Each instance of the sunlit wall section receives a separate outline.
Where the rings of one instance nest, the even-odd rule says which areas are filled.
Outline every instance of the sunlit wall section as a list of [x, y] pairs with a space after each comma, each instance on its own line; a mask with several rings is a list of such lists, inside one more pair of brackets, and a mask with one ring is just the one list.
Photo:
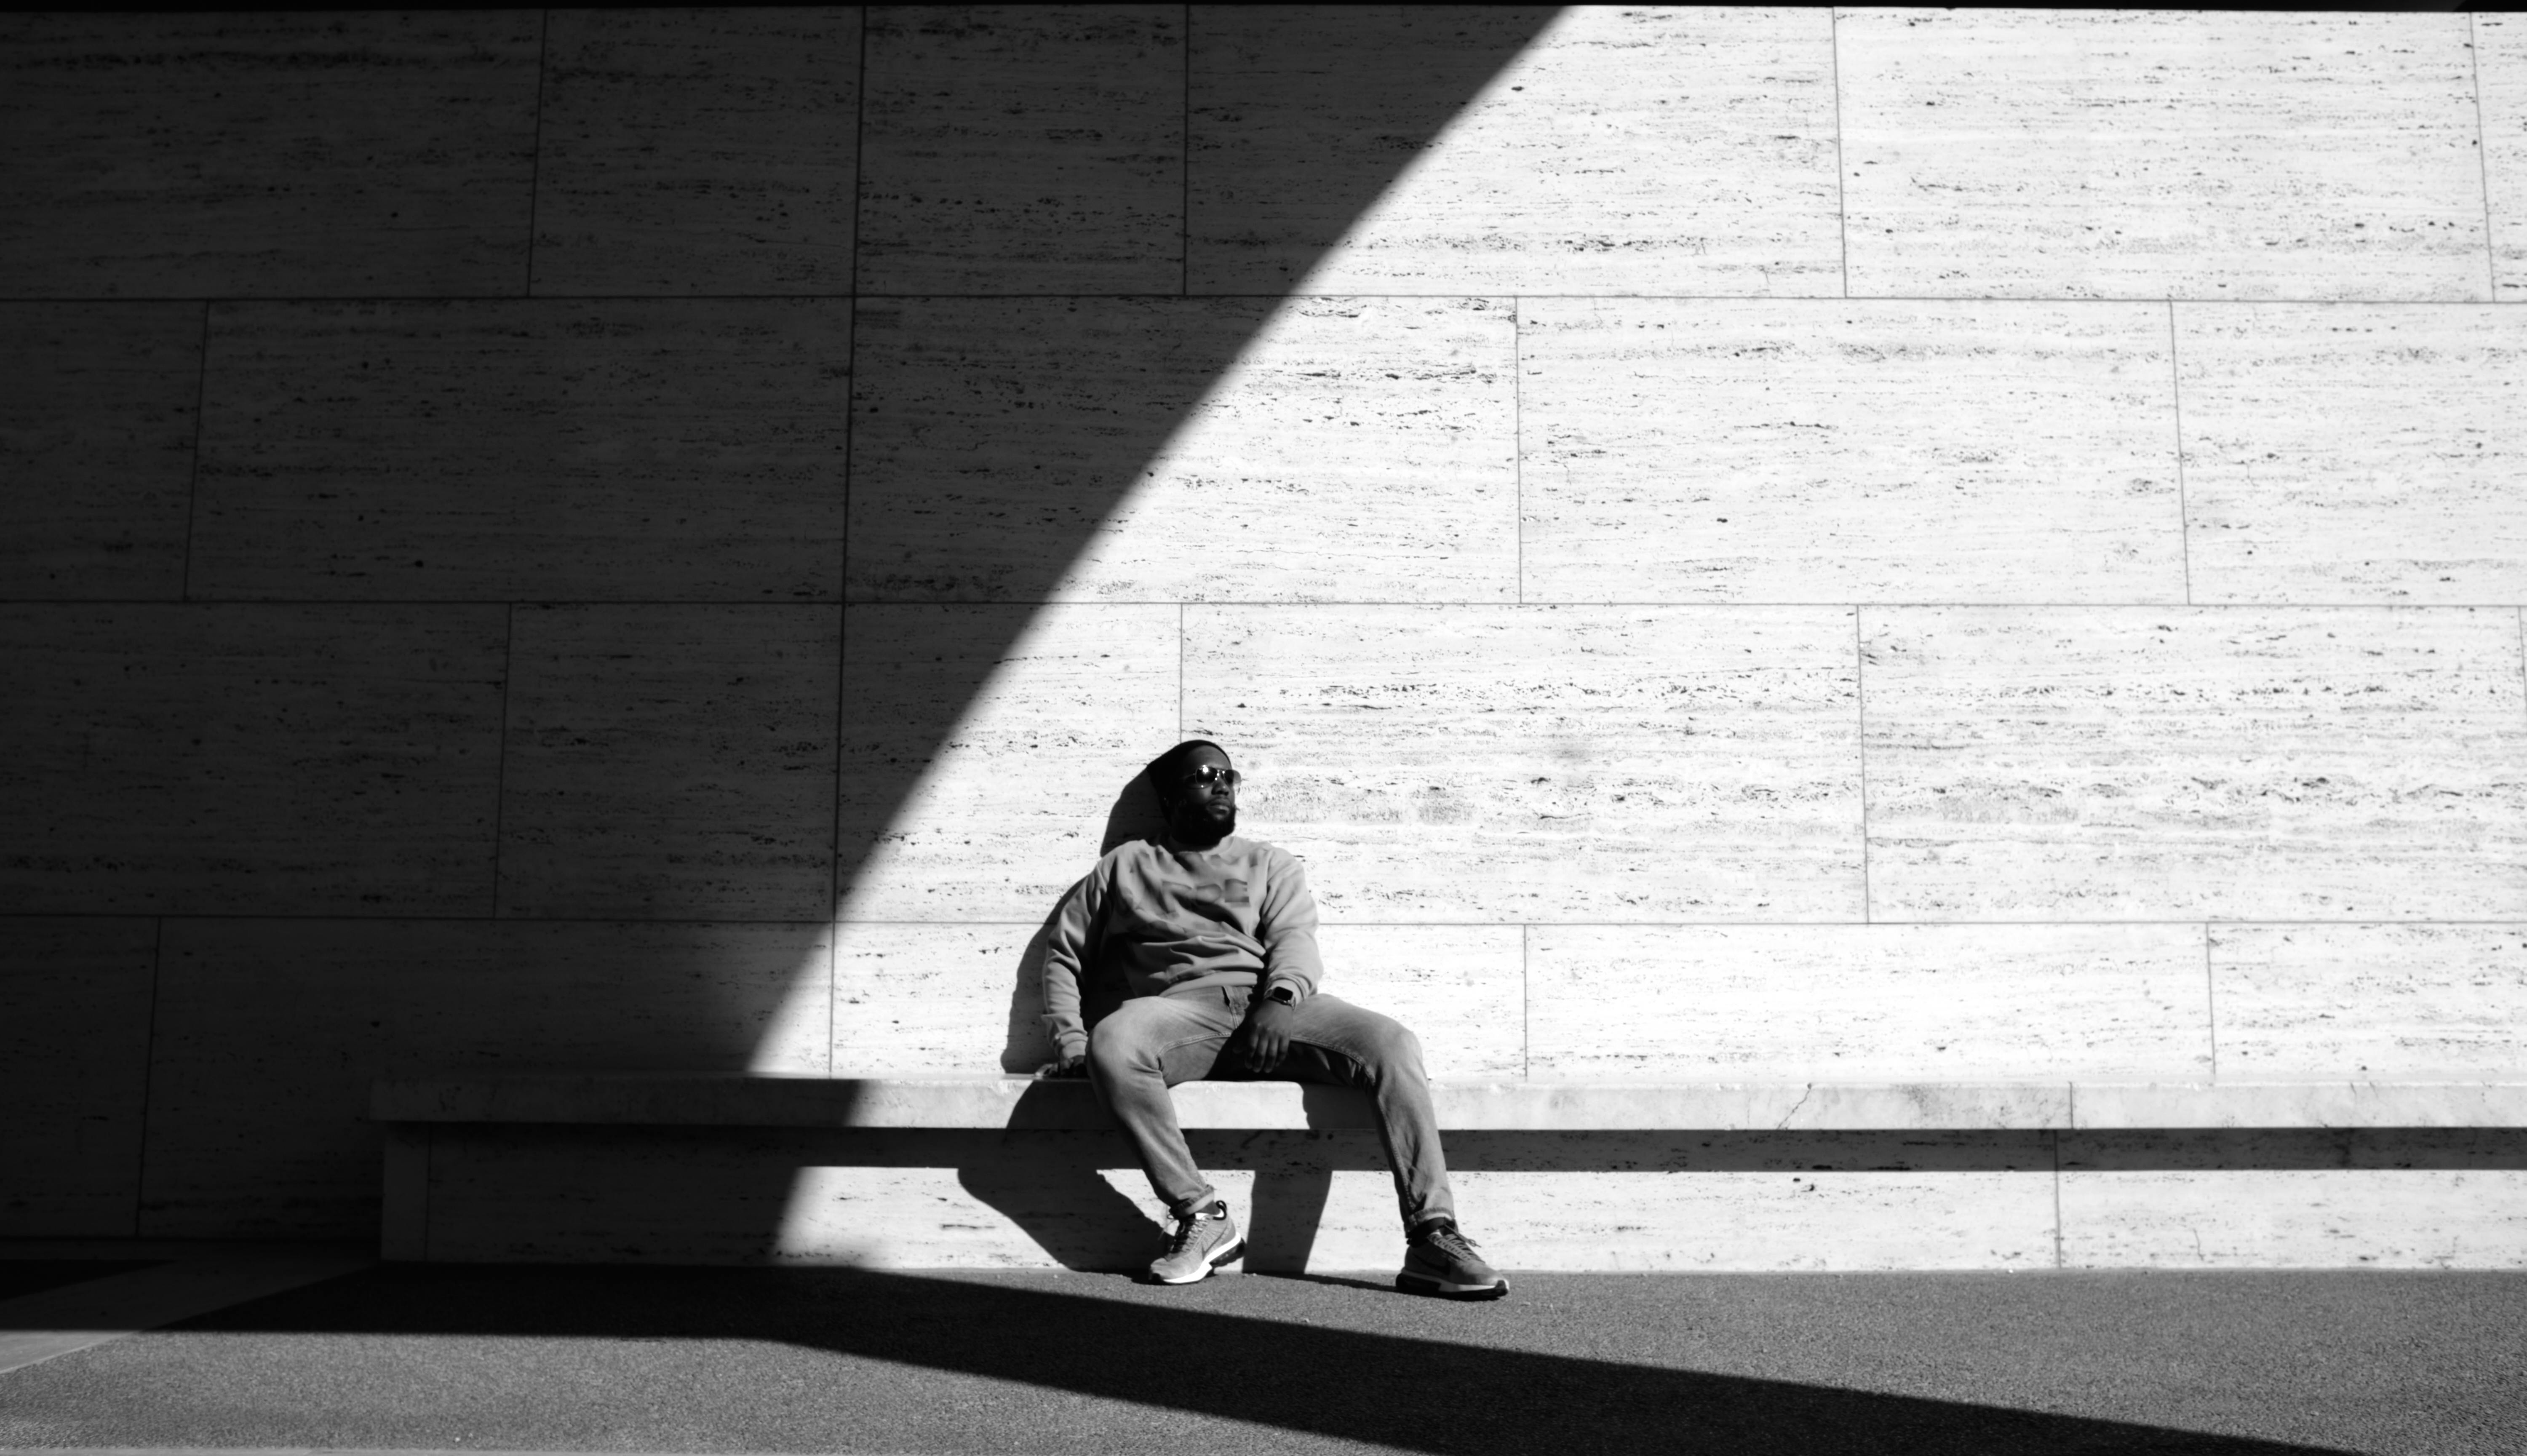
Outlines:
[[[1029, 948], [1056, 897], [1138, 811], [1123, 791], [1142, 761], [1180, 734], [1219, 738], [1250, 775], [1245, 828], [1301, 856], [1327, 917], [1332, 986], [1423, 1026], [1437, 1075], [1572, 1080], [2216, 1080], [2527, 1070], [2527, 974], [2496, 930], [2527, 916], [2527, 691], [2520, 664], [2521, 526], [2501, 485], [2527, 445], [2508, 409], [2527, 334], [2494, 299], [2469, 22], [2450, 18], [1577, 10], [1545, 26], [1357, 217], [1328, 233], [1305, 186], [1310, 148], [1377, 138], [1368, 74], [1443, 37], [1357, 11], [1316, 17], [1305, 45], [1256, 12], [1198, 12], [1192, 40], [1185, 299], [902, 307], [903, 365], [861, 349], [844, 753], [892, 753], [891, 709], [968, 624], [1022, 610], [1027, 623], [902, 806], [844, 827], [872, 848], [841, 891], [834, 1010], [836, 1070], [1021, 1069], [1042, 1059]], [[1092, 457], [1106, 398], [1166, 388], [1127, 362], [1245, 316], [1253, 332], [1031, 598], [1009, 561], [1031, 479]], [[2055, 1235], [2048, 1208], [1958, 1182], [1948, 1192]], [[2482, 95], [2503, 116], [2497, 35]], [[2109, 1169], [2082, 1196], [2128, 1196]]]

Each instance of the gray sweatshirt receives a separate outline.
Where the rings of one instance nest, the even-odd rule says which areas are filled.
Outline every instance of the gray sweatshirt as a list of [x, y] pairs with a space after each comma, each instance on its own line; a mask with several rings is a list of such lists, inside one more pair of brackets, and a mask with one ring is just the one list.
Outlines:
[[1314, 994], [1322, 971], [1315, 940], [1317, 914], [1300, 864], [1287, 851], [1231, 835], [1206, 851], [1147, 839], [1128, 842], [1107, 855], [1064, 902], [1051, 930], [1043, 973], [1045, 1018], [1064, 1058], [1083, 1055], [1088, 1047], [1079, 988], [1083, 975], [1110, 955], [1123, 975], [1128, 995], [1138, 997], [1206, 984], [1291, 986], [1300, 998]]

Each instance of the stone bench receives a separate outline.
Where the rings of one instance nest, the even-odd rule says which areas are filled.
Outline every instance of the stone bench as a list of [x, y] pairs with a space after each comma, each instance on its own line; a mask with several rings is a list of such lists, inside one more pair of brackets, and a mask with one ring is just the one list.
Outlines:
[[[2527, 1082], [2292, 1082], [2210, 1083], [2032, 1082], [1573, 1084], [1512, 1082], [1435, 1082], [1432, 1092], [1442, 1129], [1511, 1131], [1686, 1130], [2021, 1130], [2527, 1126]], [[1097, 1130], [1110, 1125], [1086, 1083], [1003, 1076], [831, 1078], [771, 1076], [548, 1074], [390, 1079], [374, 1087], [371, 1118], [386, 1124], [485, 1123]], [[1374, 1127], [1362, 1094], [1285, 1082], [1209, 1081], [1174, 1088], [1180, 1123], [1188, 1129], [1322, 1129]]]
[[[2182, 1083], [2024, 1082], [1601, 1084], [1440, 1082], [1432, 1088], [1469, 1224], [1513, 1266], [1573, 1268], [1997, 1267], [2160, 1263], [2527, 1265], [2527, 1081]], [[371, 1116], [388, 1129], [384, 1253], [399, 1259], [567, 1259], [1126, 1268], [1147, 1256], [1154, 1211], [1127, 1150], [1085, 1084], [998, 1076], [831, 1078], [711, 1075], [462, 1074], [380, 1081]], [[1250, 1226], [1251, 1267], [1364, 1268], [1388, 1257], [1394, 1216], [1365, 1096], [1281, 1082], [1200, 1082], [1174, 1089], [1181, 1123]]]

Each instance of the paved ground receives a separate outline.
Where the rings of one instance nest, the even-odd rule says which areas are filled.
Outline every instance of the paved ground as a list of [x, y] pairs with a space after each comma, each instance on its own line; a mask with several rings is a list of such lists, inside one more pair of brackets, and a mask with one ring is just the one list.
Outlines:
[[1052, 1452], [1616, 1452], [2527, 1451], [2527, 1274], [2361, 1274], [1828, 1275], [1524, 1275], [1510, 1302], [1468, 1306], [1406, 1298], [1370, 1282], [1234, 1275], [1172, 1291], [1095, 1274], [903, 1275], [828, 1271], [590, 1270], [383, 1267], [0, 1376], [0, 1445]]

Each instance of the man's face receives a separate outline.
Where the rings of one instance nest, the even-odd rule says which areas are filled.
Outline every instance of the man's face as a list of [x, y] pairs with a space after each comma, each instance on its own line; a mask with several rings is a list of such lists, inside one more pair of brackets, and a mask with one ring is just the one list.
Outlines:
[[1185, 838], [1210, 839], [1233, 834], [1236, 822], [1236, 776], [1225, 754], [1206, 746], [1193, 751], [1179, 766], [1176, 781], [1167, 787], [1170, 827]]

